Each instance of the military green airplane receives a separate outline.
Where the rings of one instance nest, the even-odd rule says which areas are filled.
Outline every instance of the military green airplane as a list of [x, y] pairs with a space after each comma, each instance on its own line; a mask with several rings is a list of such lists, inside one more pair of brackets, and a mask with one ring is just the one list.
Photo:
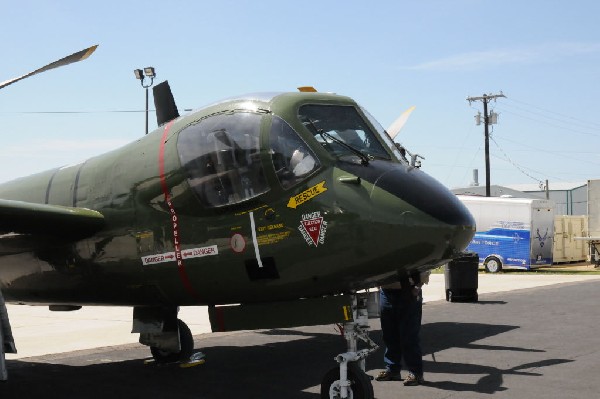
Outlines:
[[[179, 306], [208, 305], [213, 331], [294, 326], [337, 322], [350, 323], [351, 329], [364, 329], [364, 299], [355, 293], [415, 272], [432, 269], [456, 257], [469, 243], [474, 233], [474, 218], [447, 188], [408, 162], [386, 132], [366, 110], [350, 98], [304, 88], [298, 92], [253, 94], [228, 98], [180, 117], [166, 81], [153, 89], [159, 128], [126, 146], [75, 165], [65, 166], [0, 184], [0, 292], [9, 303], [49, 306], [51, 311], [74, 310], [91, 304], [133, 307], [133, 329], [159, 362], [185, 361], [193, 352], [193, 341], [189, 328], [177, 316]], [[337, 360], [343, 367], [329, 374], [323, 386], [323, 397], [347, 397], [351, 391], [372, 397], [370, 381], [351, 363], [363, 360], [369, 350], [358, 351], [354, 342]], [[10, 352], [14, 347], [7, 316], [3, 317], [5, 349]], [[90, 54], [88, 48], [74, 58]]]

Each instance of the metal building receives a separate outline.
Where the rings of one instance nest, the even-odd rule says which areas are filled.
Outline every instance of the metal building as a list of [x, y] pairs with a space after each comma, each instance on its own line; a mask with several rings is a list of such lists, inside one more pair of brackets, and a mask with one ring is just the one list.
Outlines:
[[[587, 182], [551, 182], [549, 185], [549, 199], [554, 201], [556, 205], [556, 215], [588, 215], [587, 204], [587, 194], [588, 186]], [[508, 188], [524, 192], [528, 194], [534, 195], [539, 198], [546, 198], [546, 193], [544, 189], [539, 187], [539, 184], [517, 184], [507, 186]]]

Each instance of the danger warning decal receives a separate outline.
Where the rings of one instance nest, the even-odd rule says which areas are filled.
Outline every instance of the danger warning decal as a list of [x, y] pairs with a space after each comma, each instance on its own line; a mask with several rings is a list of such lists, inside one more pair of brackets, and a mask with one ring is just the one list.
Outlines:
[[302, 219], [300, 224], [298, 228], [306, 242], [310, 246], [314, 245], [316, 247], [320, 244], [324, 244], [327, 227], [327, 223], [321, 215], [319, 211], [315, 212], [302, 215]]
[[[184, 249], [180, 251], [181, 257], [183, 259], [202, 257], [207, 256], [214, 255], [218, 255], [218, 250], [217, 245], [212, 245], [212, 246], [196, 248]], [[167, 252], [167, 253], [144, 256], [141, 259], [143, 265], [147, 265], [163, 263], [177, 260], [177, 252]]]

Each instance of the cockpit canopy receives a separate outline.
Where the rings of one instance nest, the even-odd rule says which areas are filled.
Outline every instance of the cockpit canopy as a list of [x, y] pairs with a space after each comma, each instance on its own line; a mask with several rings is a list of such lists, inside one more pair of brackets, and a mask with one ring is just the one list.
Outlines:
[[[185, 128], [179, 134], [177, 146], [181, 163], [187, 175], [188, 184], [206, 208], [215, 208], [237, 204], [249, 200], [269, 191], [270, 187], [265, 172], [266, 167], [275, 175], [280, 186], [286, 190], [298, 185], [318, 171], [323, 165], [317, 154], [323, 154], [323, 148], [334, 157], [352, 161], [358, 159], [365, 165], [372, 159], [402, 161], [397, 148], [381, 126], [363, 109], [353, 104], [308, 103], [304, 101], [296, 108], [298, 120], [287, 120], [273, 112], [258, 108], [252, 101], [246, 102], [253, 106], [239, 106], [246, 103], [237, 101], [232, 110], [224, 109], [206, 116]], [[271, 120], [268, 140], [262, 144], [269, 147], [261, 149], [261, 127], [269, 128], [264, 118]], [[261, 162], [266, 159], [266, 153], [271, 157], [271, 164]]]
[[235, 204], [257, 196], [269, 190], [260, 158], [260, 149], [259, 145], [261, 114], [249, 112], [237, 112], [235, 113], [221, 114], [204, 119], [186, 128], [180, 133], [177, 145], [181, 161], [188, 175], [188, 182], [204, 205], [208, 207], [218, 207]]

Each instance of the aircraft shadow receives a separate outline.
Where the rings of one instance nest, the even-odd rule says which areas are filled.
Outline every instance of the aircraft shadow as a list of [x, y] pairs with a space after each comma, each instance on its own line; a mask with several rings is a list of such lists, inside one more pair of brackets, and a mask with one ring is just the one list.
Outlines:
[[[174, 365], [160, 366], [142, 364], [148, 353], [144, 347], [131, 345], [18, 360], [7, 360], [9, 381], [0, 384], [0, 397], [32, 397], [37, 396], [69, 398], [74, 397], [96, 398], [119, 397], [140, 398], [145, 397], [210, 398], [318, 398], [321, 379], [328, 370], [336, 365], [332, 358], [345, 349], [344, 341], [331, 325], [293, 329], [272, 330], [223, 335], [216, 334], [196, 336], [196, 345], [207, 357], [204, 365], [183, 369]], [[550, 359], [505, 370], [488, 365], [430, 361], [429, 357], [450, 348], [481, 349], [496, 351], [544, 352], [525, 348], [474, 344], [479, 340], [514, 330], [517, 326], [470, 323], [437, 322], [425, 324], [422, 331], [425, 365], [428, 374], [448, 379], [427, 384], [441, 390], [493, 393], [504, 390], [502, 383], [504, 374], [541, 375], [522, 371], [527, 368], [557, 365], [569, 360]], [[382, 368], [383, 348], [368, 358], [367, 371], [372, 375]], [[485, 376], [474, 384], [453, 382], [451, 376], [457, 374], [481, 374]], [[397, 397], [383, 385], [375, 384], [377, 398]], [[378, 321], [374, 319], [371, 337], [377, 342], [381, 343], [381, 332], [378, 328]]]

